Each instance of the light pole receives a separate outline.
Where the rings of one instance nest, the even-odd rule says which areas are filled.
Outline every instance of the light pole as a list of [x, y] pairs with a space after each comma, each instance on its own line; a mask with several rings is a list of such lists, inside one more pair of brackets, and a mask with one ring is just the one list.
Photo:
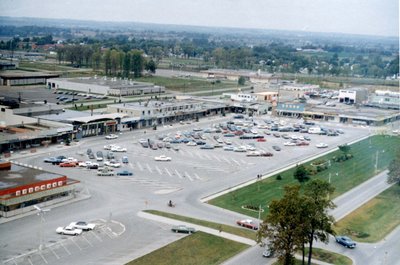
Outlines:
[[258, 217], [259, 224], [259, 228], [260, 230], [261, 222], [261, 218], [260, 220], [261, 216], [261, 203], [259, 206]]
[[34, 208], [38, 211], [37, 215], [40, 216], [41, 221], [40, 223], [39, 240], [40, 244], [39, 245], [39, 249], [40, 251], [44, 249], [45, 245], [44, 244], [44, 233], [43, 229], [45, 220], [44, 216], [45, 212], [47, 212], [51, 210], [49, 209], [41, 209], [39, 206], [35, 205], [34, 204]]

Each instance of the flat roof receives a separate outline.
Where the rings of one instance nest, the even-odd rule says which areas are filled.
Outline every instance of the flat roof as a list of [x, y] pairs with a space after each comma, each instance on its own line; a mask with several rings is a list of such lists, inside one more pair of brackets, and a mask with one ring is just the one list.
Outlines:
[[44, 181], [62, 177], [65, 175], [61, 175], [37, 169], [27, 167], [18, 165], [11, 163], [11, 170], [0, 170], [0, 191], [15, 187], [37, 183]]
[[154, 87], [153, 83], [144, 82], [140, 82], [126, 79], [122, 79], [105, 77], [82, 77], [78, 78], [60, 78], [52, 80], [48, 80], [51, 81], [55, 81], [53, 82], [59, 81], [75, 83], [81, 84], [85, 84], [103, 86], [113, 89], [131, 88], [140, 87]]
[[42, 78], [40, 77], [47, 78], [52, 78], [57, 77], [60, 75], [58, 74], [53, 74], [41, 72], [31, 72], [19, 71], [15, 71], [9, 70], [11, 71], [4, 71], [0, 73], [0, 77], [3, 78], [9, 79], [14, 78], [18, 79], [19, 78]]

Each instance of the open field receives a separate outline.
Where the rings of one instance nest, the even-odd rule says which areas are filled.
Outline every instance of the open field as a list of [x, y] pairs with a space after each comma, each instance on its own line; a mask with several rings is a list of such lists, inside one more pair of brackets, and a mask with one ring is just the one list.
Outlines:
[[[343, 162], [332, 162], [332, 158], [341, 154], [341, 151], [336, 151], [325, 156], [312, 161], [305, 165], [308, 166], [315, 161], [320, 160], [330, 161], [331, 166], [326, 170], [322, 171], [311, 177], [323, 179], [332, 183], [335, 188], [334, 198], [353, 188], [387, 168], [397, 149], [400, 144], [400, 137], [394, 137], [377, 135], [351, 145], [351, 152], [355, 157]], [[211, 204], [224, 208], [258, 218], [258, 211], [253, 211], [241, 208], [244, 205], [260, 206], [263, 210], [260, 217], [264, 217], [268, 211], [268, 205], [274, 199], [279, 199], [283, 194], [283, 187], [288, 184], [294, 184], [299, 183], [294, 179], [293, 174], [295, 169], [293, 168], [281, 173], [282, 180], [277, 180], [276, 175], [238, 190], [233, 191], [210, 201]]]
[[176, 265], [185, 265], [189, 264], [204, 265], [218, 264], [237, 254], [247, 248], [247, 245], [239, 243], [201, 232], [196, 233], [185, 237], [155, 251], [130, 262], [126, 265], [144, 265], [153, 264]]
[[338, 234], [345, 234], [351, 236], [354, 240], [362, 242], [370, 242], [368, 243], [376, 242], [381, 240], [400, 224], [400, 185], [394, 185], [377, 196], [335, 224], [335, 229]]
[[191, 223], [211, 228], [223, 231], [227, 233], [235, 234], [235, 235], [248, 238], [254, 240], [256, 240], [256, 233], [254, 230], [250, 230], [231, 226], [203, 220], [188, 217], [169, 213], [155, 210], [146, 210], [145, 212], [162, 216]]
[[170, 78], [158, 76], [154, 76], [152, 77], [144, 77], [135, 79], [136, 81], [149, 82], [153, 83], [157, 85], [164, 86], [168, 89], [184, 93], [188, 92], [192, 92], [204, 90], [210, 90], [215, 89], [215, 90], [223, 88], [231, 88], [237, 86], [237, 82], [224, 81], [220, 82], [216, 82], [212, 85], [211, 81], [197, 79], [191, 78]]

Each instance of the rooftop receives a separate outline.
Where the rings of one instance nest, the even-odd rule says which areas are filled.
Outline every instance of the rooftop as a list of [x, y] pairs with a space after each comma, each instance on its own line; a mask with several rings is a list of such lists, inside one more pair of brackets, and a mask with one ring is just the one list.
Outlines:
[[64, 177], [63, 175], [47, 172], [42, 170], [18, 165], [12, 163], [10, 170], [4, 170], [0, 171], [0, 191], [19, 186], [37, 183], [48, 180]]
[[69, 78], [60, 78], [53, 80], [56, 81], [62, 81], [74, 83], [85, 84], [101, 86], [105, 86], [109, 88], [116, 89], [130, 88], [137, 87], [153, 87], [154, 85], [153, 83], [141, 82], [134, 81], [127, 79], [123, 79], [104, 77], [100, 77], [94, 76], [96, 77], [91, 77]]

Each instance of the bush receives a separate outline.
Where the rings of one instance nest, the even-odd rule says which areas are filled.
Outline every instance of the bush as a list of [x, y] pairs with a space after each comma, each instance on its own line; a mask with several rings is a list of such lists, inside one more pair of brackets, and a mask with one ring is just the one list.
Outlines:
[[277, 180], [282, 180], [282, 177], [279, 173], [276, 177]]

